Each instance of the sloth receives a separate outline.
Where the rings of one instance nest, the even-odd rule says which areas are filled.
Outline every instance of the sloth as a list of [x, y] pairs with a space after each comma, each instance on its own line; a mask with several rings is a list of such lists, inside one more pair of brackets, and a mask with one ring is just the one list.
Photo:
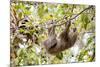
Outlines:
[[70, 21], [66, 22], [65, 29], [61, 32], [59, 36], [57, 38], [57, 34], [55, 32], [55, 28], [56, 26], [53, 21], [50, 21], [48, 24], [48, 29], [47, 27], [48, 31], [48, 37], [43, 43], [44, 46], [46, 50], [49, 54], [57, 54], [63, 51], [72, 47], [75, 43], [76, 42], [78, 33], [76, 28], [74, 28], [71, 30], [70, 31], [71, 22]]

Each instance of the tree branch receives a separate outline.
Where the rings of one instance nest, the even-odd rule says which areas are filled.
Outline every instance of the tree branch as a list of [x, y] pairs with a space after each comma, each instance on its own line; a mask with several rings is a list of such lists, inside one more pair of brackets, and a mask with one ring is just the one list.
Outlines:
[[[86, 8], [79, 13], [75, 16], [71, 18], [68, 20], [66, 21], [68, 22], [74, 19], [84, 12], [85, 11], [93, 7], [94, 6], [88, 6], [90, 7]], [[56, 26], [60, 26], [66, 23], [66, 22], [63, 23], [54, 25]]]

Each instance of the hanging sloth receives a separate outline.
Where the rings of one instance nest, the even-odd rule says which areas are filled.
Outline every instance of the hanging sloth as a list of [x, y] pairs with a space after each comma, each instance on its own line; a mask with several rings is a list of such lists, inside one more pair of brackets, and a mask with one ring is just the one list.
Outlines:
[[50, 21], [48, 24], [48, 36], [47, 40], [45, 40], [43, 44], [44, 44], [46, 51], [51, 54], [56, 54], [67, 49], [72, 47], [75, 43], [77, 39], [78, 32], [77, 31], [75, 27], [74, 29], [72, 30], [74, 31], [70, 30], [71, 22], [69, 21], [70, 22], [66, 22], [65, 28], [60, 34], [57, 38], [57, 36], [55, 32], [55, 27], [56, 27], [54, 23], [54, 21]]

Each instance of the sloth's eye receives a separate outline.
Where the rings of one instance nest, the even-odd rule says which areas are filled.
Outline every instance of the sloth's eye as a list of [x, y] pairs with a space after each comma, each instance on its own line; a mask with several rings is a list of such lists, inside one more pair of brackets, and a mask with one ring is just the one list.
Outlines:
[[56, 47], [57, 43], [56, 43], [50, 47], [50, 49]]

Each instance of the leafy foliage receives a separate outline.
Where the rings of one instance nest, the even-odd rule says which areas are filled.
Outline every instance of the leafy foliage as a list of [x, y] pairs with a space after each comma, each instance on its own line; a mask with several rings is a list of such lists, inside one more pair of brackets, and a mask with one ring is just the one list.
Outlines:
[[[78, 29], [79, 34], [77, 42], [73, 47], [69, 49], [62, 52], [55, 56], [56, 55], [49, 55], [46, 51], [42, 43], [47, 37], [46, 22], [49, 20], [57, 20], [59, 22], [56, 23], [59, 24], [65, 22], [64, 19], [61, 18], [65, 16], [69, 19], [74, 16], [76, 15], [84, 9], [91, 5], [81, 5], [69, 4], [51, 3], [39, 2], [21, 1], [11, 1], [10, 8], [10, 29], [10, 38], [11, 56], [10, 55], [11, 61], [11, 65], [30, 65], [47, 64], [52, 64], [67, 63], [84, 62], [88, 62], [95, 61], [95, 7], [91, 8], [92, 9], [87, 10], [81, 14], [76, 18], [72, 21], [70, 22], [74, 23], [71, 25], [72, 28], [75, 27]], [[64, 26], [64, 25], [61, 26], [56, 28], [56, 33], [60, 34], [62, 30], [63, 32]]]

